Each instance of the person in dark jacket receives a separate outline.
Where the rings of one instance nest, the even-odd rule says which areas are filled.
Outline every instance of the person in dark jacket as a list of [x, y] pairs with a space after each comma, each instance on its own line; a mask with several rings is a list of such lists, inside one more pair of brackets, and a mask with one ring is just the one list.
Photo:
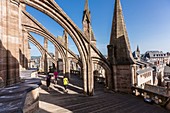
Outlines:
[[51, 71], [49, 71], [46, 78], [46, 84], [49, 91], [50, 89], [51, 77], [50, 72]]

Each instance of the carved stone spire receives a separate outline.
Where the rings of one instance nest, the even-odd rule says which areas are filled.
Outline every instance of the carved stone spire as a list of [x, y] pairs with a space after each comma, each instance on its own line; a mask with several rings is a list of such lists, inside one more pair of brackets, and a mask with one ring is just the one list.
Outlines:
[[88, 0], [85, 1], [85, 6], [84, 10], [89, 10], [88, 1]]
[[137, 50], [135, 51], [140, 52], [139, 47], [137, 44]]
[[131, 93], [132, 79], [133, 76], [135, 76], [135, 62], [133, 58], [127, 33], [123, 15], [122, 12], [121, 3], [120, 5], [120, 0], [115, 0], [115, 4], [114, 15], [112, 25], [111, 35], [110, 44], [106, 47], [108, 47], [108, 61], [110, 62], [112, 69], [112, 73], [114, 74], [110, 77], [113, 81], [113, 87], [115, 91], [117, 91]]
[[90, 39], [93, 44], [96, 45], [96, 41], [91, 25], [91, 16], [88, 3], [88, 0], [85, 1], [85, 5], [84, 9], [82, 22], [83, 24], [83, 31], [85, 35], [89, 40], [90, 36], [92, 38]]
[[127, 33], [125, 24], [121, 5], [120, 0], [115, 0], [114, 17], [113, 16], [112, 28], [110, 42], [110, 44], [108, 47], [108, 50], [110, 45], [111, 46], [112, 46], [112, 49], [110, 48], [111, 51], [107, 51], [109, 52], [112, 52], [112, 56], [114, 60], [111, 62], [114, 64], [132, 64], [134, 63], [130, 47], [130, 45]]
[[91, 17], [88, 3], [88, 0], [86, 0], [85, 3], [84, 12], [83, 13], [83, 17], [82, 21], [88, 21], [88, 23], [91, 23]]

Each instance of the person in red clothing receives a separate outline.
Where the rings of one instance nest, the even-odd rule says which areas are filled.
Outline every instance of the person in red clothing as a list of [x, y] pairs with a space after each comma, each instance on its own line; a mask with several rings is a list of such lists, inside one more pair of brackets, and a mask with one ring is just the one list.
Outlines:
[[54, 83], [57, 84], [58, 72], [56, 71], [54, 71]]

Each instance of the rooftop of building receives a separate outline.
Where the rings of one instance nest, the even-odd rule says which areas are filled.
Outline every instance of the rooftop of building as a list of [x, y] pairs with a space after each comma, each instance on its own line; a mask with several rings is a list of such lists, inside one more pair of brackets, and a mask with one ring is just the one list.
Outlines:
[[167, 53], [163, 53], [162, 51], [147, 51], [144, 56], [146, 59], [146, 57], [150, 58], [157, 57], [167, 57]]

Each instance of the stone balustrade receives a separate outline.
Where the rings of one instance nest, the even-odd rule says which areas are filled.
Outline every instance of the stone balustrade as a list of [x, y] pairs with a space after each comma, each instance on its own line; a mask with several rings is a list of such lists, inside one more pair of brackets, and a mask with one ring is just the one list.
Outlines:
[[151, 99], [154, 103], [164, 107], [170, 110], [170, 99], [169, 90], [161, 87], [156, 86], [146, 85], [144, 89], [137, 87], [133, 86], [132, 89], [133, 94], [135, 94], [137, 96], [142, 96], [142, 97]]
[[79, 75], [80, 75], [80, 71], [74, 70], [70, 70], [70, 74]]

